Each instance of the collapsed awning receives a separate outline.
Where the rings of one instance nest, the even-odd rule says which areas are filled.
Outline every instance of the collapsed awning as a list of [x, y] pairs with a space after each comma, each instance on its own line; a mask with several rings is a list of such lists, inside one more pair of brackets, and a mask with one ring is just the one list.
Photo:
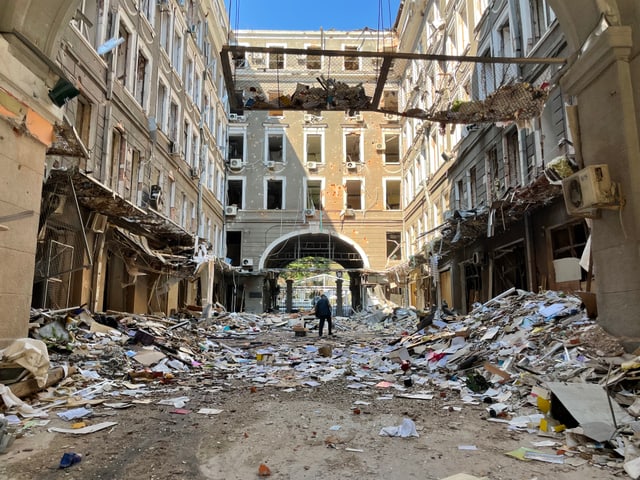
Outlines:
[[46, 183], [64, 182], [69, 177], [73, 183], [79, 204], [83, 207], [108, 217], [109, 222], [135, 234], [146, 238], [151, 249], [158, 250], [169, 249], [171, 253], [178, 254], [193, 253], [195, 242], [194, 235], [186, 231], [182, 227], [152, 208], [143, 209], [135, 205], [95, 179], [75, 168], [66, 170], [56, 169], [51, 171]]

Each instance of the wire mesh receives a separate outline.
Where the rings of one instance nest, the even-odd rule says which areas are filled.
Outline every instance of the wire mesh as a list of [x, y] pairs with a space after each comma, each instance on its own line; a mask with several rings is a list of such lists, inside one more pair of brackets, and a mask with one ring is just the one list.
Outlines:
[[374, 52], [323, 50], [288, 49], [282, 48], [226, 46], [223, 50], [223, 69], [233, 111], [256, 110], [346, 110], [350, 116], [360, 111], [374, 111], [401, 115], [441, 123], [476, 123], [526, 120], [538, 116], [544, 106], [548, 90], [544, 84], [534, 85], [521, 81], [522, 71], [520, 64], [564, 64], [564, 58], [501, 58]]

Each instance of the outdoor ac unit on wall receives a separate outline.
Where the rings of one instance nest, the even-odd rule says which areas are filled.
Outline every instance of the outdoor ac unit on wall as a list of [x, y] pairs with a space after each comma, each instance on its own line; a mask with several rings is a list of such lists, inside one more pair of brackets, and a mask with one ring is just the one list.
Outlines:
[[347, 163], [346, 161], [346, 166], [348, 170], [355, 170], [357, 167], [357, 162], [352, 161], [348, 161]]
[[346, 217], [355, 217], [355, 213], [354, 209], [350, 208], [346, 208], [348, 209], [343, 210], [343, 216]]
[[304, 210], [304, 212], [305, 216], [309, 217], [313, 217], [315, 214], [315, 209], [311, 208], [308, 208]]
[[308, 170], [317, 170], [317, 163], [312, 161], [311, 162], [307, 162], [307, 166]]
[[233, 170], [239, 170], [242, 168], [243, 164], [242, 159], [238, 158], [231, 158], [229, 162], [229, 168]]
[[376, 146], [376, 150], [379, 151], [384, 151], [385, 149], [385, 144], [383, 143], [377, 143]]
[[275, 169], [276, 163], [275, 161], [268, 161], [266, 165], [267, 165], [267, 168], [271, 169]]
[[588, 166], [562, 180], [562, 186], [567, 212], [571, 215], [577, 215], [588, 213], [594, 209], [616, 205], [617, 201], [617, 188], [615, 183], [611, 181], [607, 164], [601, 164]]
[[242, 261], [242, 266], [245, 267], [252, 267], [254, 262], [252, 258], [243, 258]]
[[233, 205], [231, 205], [225, 207], [225, 215], [228, 216], [233, 216], [237, 215], [237, 206]]

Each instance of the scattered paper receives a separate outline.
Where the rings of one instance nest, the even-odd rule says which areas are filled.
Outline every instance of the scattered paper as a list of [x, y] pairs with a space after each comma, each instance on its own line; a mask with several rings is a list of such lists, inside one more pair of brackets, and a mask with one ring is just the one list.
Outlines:
[[384, 427], [380, 430], [379, 434], [380, 436], [399, 437], [407, 438], [408, 437], [419, 437], [419, 433], [418, 435], [415, 424], [411, 419], [405, 418], [400, 426], [396, 426]]
[[224, 411], [220, 409], [210, 408], [202, 408], [196, 413], [200, 414], [209, 415], [217, 415], [223, 412]]

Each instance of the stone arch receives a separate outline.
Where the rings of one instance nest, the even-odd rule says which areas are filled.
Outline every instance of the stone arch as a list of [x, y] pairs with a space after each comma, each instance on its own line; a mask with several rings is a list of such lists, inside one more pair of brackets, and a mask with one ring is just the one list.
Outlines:
[[[275, 261], [273, 259], [274, 252], [281, 253], [292, 249], [300, 242], [314, 243], [319, 245], [324, 244], [332, 244], [336, 249], [338, 256], [331, 259], [342, 265], [346, 269], [366, 269], [370, 268], [370, 264], [369, 259], [364, 249], [349, 237], [335, 232], [321, 232], [316, 229], [307, 228], [283, 235], [269, 244], [260, 258], [259, 265], [259, 270], [282, 267], [287, 258]], [[313, 249], [307, 248], [303, 248], [299, 250], [301, 257], [310, 256], [315, 256], [324, 257], [322, 253], [314, 255]]]

